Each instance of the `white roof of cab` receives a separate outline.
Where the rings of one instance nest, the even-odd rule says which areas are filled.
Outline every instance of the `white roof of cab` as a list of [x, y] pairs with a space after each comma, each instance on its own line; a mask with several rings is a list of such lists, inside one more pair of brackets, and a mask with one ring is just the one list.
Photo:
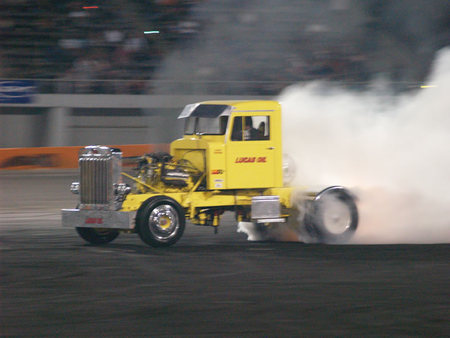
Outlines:
[[[208, 117], [229, 116], [232, 111], [240, 111], [244, 112], [255, 111], [272, 111], [280, 108], [280, 104], [276, 101], [262, 100], [241, 100], [243, 101], [235, 100], [223, 100], [219, 101], [205, 101], [186, 105], [183, 110], [178, 117], [178, 119], [186, 118], [190, 116], [195, 112], [199, 116]], [[214, 109], [208, 113], [205, 111], [201, 111], [197, 109], [200, 106], [218, 106], [218, 109]]]

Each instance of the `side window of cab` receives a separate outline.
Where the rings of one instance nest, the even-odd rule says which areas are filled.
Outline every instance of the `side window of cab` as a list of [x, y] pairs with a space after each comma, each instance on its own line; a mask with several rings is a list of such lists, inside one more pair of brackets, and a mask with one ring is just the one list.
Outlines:
[[236, 116], [233, 121], [232, 131], [231, 136], [231, 141], [253, 141], [270, 140], [270, 120], [269, 116]]

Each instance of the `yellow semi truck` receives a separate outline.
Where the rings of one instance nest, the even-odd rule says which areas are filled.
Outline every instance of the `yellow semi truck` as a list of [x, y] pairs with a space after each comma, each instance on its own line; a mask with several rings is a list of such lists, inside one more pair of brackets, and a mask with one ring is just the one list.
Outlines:
[[288, 185], [284, 179], [289, 170], [283, 165], [281, 111], [281, 105], [275, 101], [207, 101], [187, 105], [178, 117], [185, 121], [184, 136], [170, 144], [170, 154], [161, 152], [146, 154], [139, 158], [134, 175], [122, 171], [122, 155], [121, 150], [104, 146], [87, 146], [79, 151], [79, 182], [72, 183], [71, 191], [81, 197], [75, 209], [62, 209], [62, 225], [74, 228], [83, 239], [93, 244], [104, 244], [112, 241], [122, 232], [137, 233], [144, 242], [153, 247], [170, 246], [177, 242], [184, 232], [186, 220], [195, 225], [212, 226], [217, 232], [223, 212], [233, 212], [237, 222], [253, 222], [261, 231], [288, 221], [298, 229], [303, 239], [316, 242], [341, 242], [347, 240], [356, 230], [358, 223], [358, 212], [352, 194], [343, 187], [334, 186], [315, 192], [294, 188]]

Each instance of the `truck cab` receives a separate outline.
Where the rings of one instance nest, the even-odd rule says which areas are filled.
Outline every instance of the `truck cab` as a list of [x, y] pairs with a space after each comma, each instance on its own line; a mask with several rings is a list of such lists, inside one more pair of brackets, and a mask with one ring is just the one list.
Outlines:
[[178, 160], [187, 160], [194, 164], [199, 170], [205, 173], [206, 185], [208, 190], [271, 188], [283, 186], [282, 169], [281, 112], [280, 104], [275, 101], [207, 101], [186, 106], [179, 116], [185, 122], [184, 137], [171, 143], [171, 155]]

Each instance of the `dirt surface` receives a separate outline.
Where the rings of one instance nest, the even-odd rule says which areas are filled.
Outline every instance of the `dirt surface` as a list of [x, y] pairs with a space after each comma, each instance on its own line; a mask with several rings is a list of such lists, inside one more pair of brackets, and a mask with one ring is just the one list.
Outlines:
[[335, 246], [274, 242], [248, 242], [245, 234], [237, 233], [233, 218], [227, 215], [216, 236], [211, 228], [197, 227], [189, 224], [182, 239], [174, 247], [159, 249], [148, 247], [134, 234], [122, 234], [111, 244], [98, 247], [84, 243], [74, 230], [61, 227], [59, 209], [75, 206], [76, 198], [69, 191], [69, 185], [76, 177], [73, 171], [37, 171], [32, 173], [14, 172], [0, 173], [0, 284], [0, 336], [59, 336], [96, 337], [100, 336], [193, 337], [227, 337], [360, 336], [450, 336], [449, 317], [450, 245], [409, 245]]

